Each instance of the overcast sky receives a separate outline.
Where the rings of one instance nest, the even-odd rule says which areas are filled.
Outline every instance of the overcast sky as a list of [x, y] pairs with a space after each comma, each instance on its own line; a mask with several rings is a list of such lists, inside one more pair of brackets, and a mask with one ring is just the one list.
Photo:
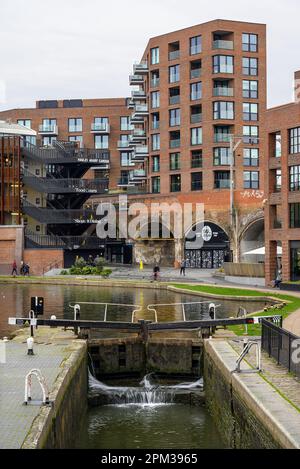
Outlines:
[[291, 101], [293, 96], [293, 71], [300, 69], [300, 55], [299, 51], [300, 33], [299, 27], [300, 9], [300, 0], [253, 0], [249, 1], [227, 0], [77, 0], [18, 0], [8, 1], [0, 0], [0, 110], [18, 107], [33, 107], [37, 99], [119, 97], [129, 95], [128, 77], [134, 61], [140, 59], [150, 37], [218, 18], [267, 23], [268, 27], [269, 107]]

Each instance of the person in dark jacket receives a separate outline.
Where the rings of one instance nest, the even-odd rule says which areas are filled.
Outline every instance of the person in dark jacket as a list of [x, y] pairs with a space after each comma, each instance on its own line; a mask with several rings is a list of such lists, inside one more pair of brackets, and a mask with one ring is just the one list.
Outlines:
[[14, 277], [18, 276], [17, 275], [17, 264], [15, 259], [12, 265], [12, 271], [11, 275]]

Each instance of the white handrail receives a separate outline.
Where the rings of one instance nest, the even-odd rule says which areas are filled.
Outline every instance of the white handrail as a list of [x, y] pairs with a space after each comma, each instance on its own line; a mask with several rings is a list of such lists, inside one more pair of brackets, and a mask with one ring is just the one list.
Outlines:
[[[249, 341], [244, 347], [243, 351], [241, 353], [236, 362], [236, 369], [233, 371], [239, 373], [245, 372], [250, 373], [258, 372], [262, 371], [261, 364], [261, 347], [259, 343], [255, 341]], [[252, 347], [256, 347], [256, 368], [252, 370], [241, 370], [241, 364], [245, 357], [250, 351]]]
[[[171, 303], [165, 304], [151, 304], [147, 306], [147, 309], [150, 313], [150, 311], [154, 312], [155, 316], [155, 320], [156, 324], [158, 322], [157, 307], [176, 306], [181, 306], [182, 308], [183, 321], [186, 322], [186, 317], [185, 306], [188, 305], [196, 305], [207, 304], [211, 304], [211, 301], [205, 301], [203, 302], [193, 302], [177, 303], [169, 304]], [[221, 307], [221, 305], [216, 305], [215, 308], [217, 308]]]
[[43, 405], [45, 405], [49, 404], [49, 393], [45, 378], [44, 377], [39, 369], [33, 369], [26, 375], [25, 380], [25, 394], [24, 403], [26, 406], [30, 400], [31, 402], [31, 399], [32, 376], [36, 377], [41, 387], [43, 395], [43, 400], [42, 398]]
[[104, 312], [104, 322], [107, 322], [107, 318], [108, 308], [110, 306], [120, 307], [129, 308], [134, 308], [133, 312], [132, 313], [132, 322], [134, 322], [135, 313], [143, 311], [142, 310], [142, 305], [122, 304], [112, 303], [108, 303], [88, 302], [79, 302], [75, 304], [77, 305], [70, 303], [69, 306], [71, 308], [75, 308], [75, 306], [79, 305], [88, 305], [103, 306], [105, 307]]

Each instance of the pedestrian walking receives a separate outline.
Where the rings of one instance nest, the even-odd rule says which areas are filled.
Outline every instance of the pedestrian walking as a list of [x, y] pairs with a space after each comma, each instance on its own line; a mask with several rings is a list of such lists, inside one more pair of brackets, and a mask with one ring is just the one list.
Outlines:
[[20, 264], [20, 275], [24, 275], [24, 261], [22, 260]]
[[181, 262], [180, 269], [180, 275], [181, 275], [185, 276], [186, 270], [186, 261], [184, 258]]
[[157, 281], [159, 277], [160, 269], [158, 265], [155, 265], [154, 269], [153, 270], [153, 275], [154, 281]]
[[25, 263], [24, 266], [23, 270], [24, 272], [24, 276], [29, 276], [30, 271], [30, 267], [29, 264]]
[[14, 277], [18, 276], [17, 275], [17, 264], [15, 259], [12, 265], [12, 271], [11, 275]]
[[280, 288], [280, 284], [282, 283], [282, 272], [281, 268], [280, 268], [277, 273], [276, 280], [275, 278], [274, 284], [274, 288]]

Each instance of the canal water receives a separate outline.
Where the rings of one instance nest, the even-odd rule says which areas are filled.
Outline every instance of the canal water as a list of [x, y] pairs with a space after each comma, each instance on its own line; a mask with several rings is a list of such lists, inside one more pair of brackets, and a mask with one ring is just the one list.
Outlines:
[[[186, 303], [207, 302], [200, 305], [187, 305], [185, 308], [187, 320], [203, 319], [208, 318], [208, 306], [212, 299], [163, 290], [126, 287], [73, 286], [55, 285], [14, 285], [0, 284], [0, 338], [12, 332], [12, 327], [7, 325], [8, 317], [27, 317], [30, 309], [30, 297], [35, 296], [41, 296], [45, 298], [45, 319], [54, 314], [57, 318], [73, 318], [73, 310], [68, 305], [82, 302], [93, 303], [109, 303], [133, 305], [141, 306], [141, 310], [136, 313], [135, 320], [144, 319], [154, 320], [154, 312], [146, 310], [149, 304], [165, 304], [156, 308], [159, 322], [182, 321], [182, 308], [179, 303]], [[217, 312], [217, 318], [236, 317], [240, 306], [245, 307], [248, 313], [262, 310], [265, 306], [265, 302], [259, 301], [243, 301], [243, 303], [229, 300], [212, 300], [218, 305]], [[107, 321], [131, 321], [132, 308], [125, 308], [117, 306], [109, 306], [107, 316]], [[104, 306], [98, 305], [81, 305], [81, 319], [104, 320]], [[177, 305], [165, 306], [166, 305], [177, 303]]]

